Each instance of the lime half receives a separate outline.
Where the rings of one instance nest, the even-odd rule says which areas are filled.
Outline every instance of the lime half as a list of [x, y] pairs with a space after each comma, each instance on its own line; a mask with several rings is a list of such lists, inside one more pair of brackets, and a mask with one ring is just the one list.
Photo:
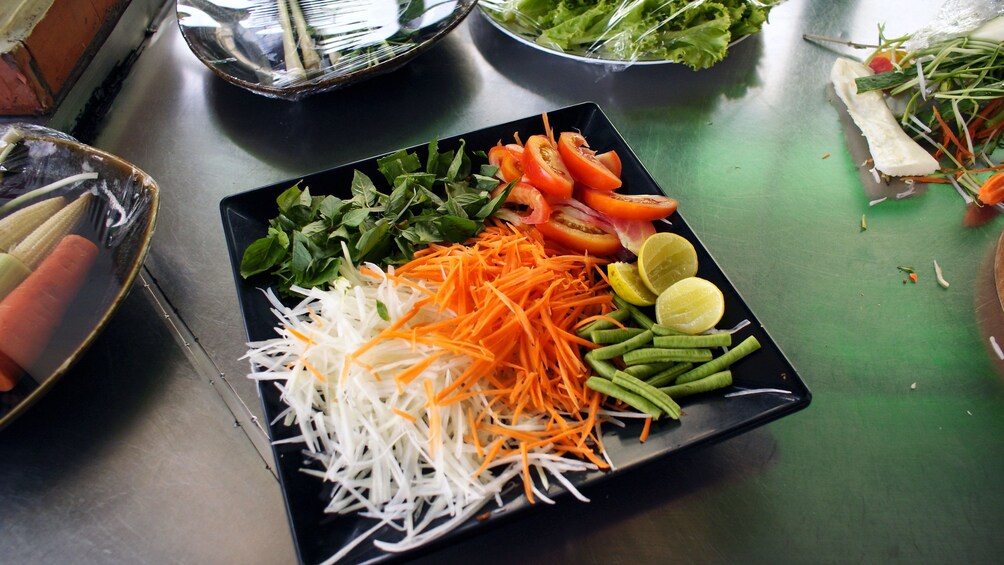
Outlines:
[[689, 277], [676, 282], [659, 295], [656, 302], [656, 317], [658, 324], [689, 334], [699, 334], [715, 327], [724, 314], [724, 297], [719, 288], [711, 282], [699, 277]]
[[640, 276], [638, 267], [635, 263], [615, 262], [607, 266], [608, 277], [612, 288], [616, 294], [629, 303], [638, 306], [650, 306], [656, 303], [657, 296], [645, 285]]
[[673, 284], [682, 279], [693, 276], [697, 273], [698, 261], [695, 248], [686, 238], [670, 232], [661, 232], [652, 235], [644, 242], [639, 252], [638, 261], [639, 274], [643, 282], [654, 294], [659, 295]]

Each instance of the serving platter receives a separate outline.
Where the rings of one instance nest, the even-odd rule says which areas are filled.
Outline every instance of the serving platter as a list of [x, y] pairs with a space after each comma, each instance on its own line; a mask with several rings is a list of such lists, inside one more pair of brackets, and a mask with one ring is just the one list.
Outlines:
[[[577, 488], [584, 489], [608, 479], [621, 477], [636, 467], [680, 451], [731, 437], [805, 408], [811, 401], [811, 392], [678, 211], [670, 217], [671, 225], [660, 226], [689, 239], [698, 251], [699, 275], [715, 283], [725, 295], [726, 313], [718, 327], [727, 328], [750, 322], [735, 335], [737, 342], [752, 334], [762, 345], [761, 350], [733, 366], [734, 386], [722, 392], [705, 394], [681, 403], [685, 414], [678, 422], [655, 422], [646, 443], [639, 442], [641, 423], [628, 424], [623, 428], [604, 427], [603, 441], [614, 470], [588, 472], [570, 477]], [[276, 197], [298, 180], [315, 194], [347, 195], [354, 170], [377, 176], [375, 157], [318, 172], [226, 197], [220, 203], [222, 220], [247, 340], [259, 341], [275, 337], [275, 320], [264, 291], [271, 283], [267, 274], [242, 279], [239, 264], [245, 248], [266, 232], [268, 220], [276, 215]], [[373, 525], [369, 520], [354, 516], [331, 516], [324, 513], [326, 486], [318, 479], [301, 472], [306, 463], [298, 444], [273, 444], [273, 452], [298, 557], [302, 563], [320, 563]], [[658, 194], [663, 192], [596, 103], [583, 103], [547, 113], [554, 131], [580, 130], [598, 151], [616, 150], [623, 162], [623, 191], [638, 194]], [[534, 507], [522, 495], [522, 484], [513, 484], [503, 492], [503, 507], [487, 506], [490, 513], [469, 521], [433, 543], [415, 551], [423, 551], [477, 532]], [[462, 138], [470, 149], [487, 148], [519, 131], [524, 136], [543, 130], [541, 117], [537, 115], [439, 140], [442, 149], [455, 149]], [[258, 387], [271, 438], [274, 443], [298, 435], [299, 431], [274, 420], [284, 408], [276, 388], [265, 382]], [[369, 543], [359, 544], [345, 558], [346, 562], [381, 561], [401, 557], [382, 552]], [[546, 494], [560, 496], [562, 490], [555, 483]], [[393, 532], [378, 532], [377, 538], [393, 539]], [[581, 504], [569, 497], [561, 497], [561, 504]], [[424, 145], [408, 149], [424, 155]], [[763, 392], [744, 394], [757, 389]]]
[[[123, 159], [79, 142], [63, 133], [32, 124], [13, 124], [0, 130], [0, 223], [35, 203], [63, 199], [67, 208], [79, 200], [84, 210], [69, 232], [95, 244], [97, 253], [64, 311], [53, 320], [55, 326], [32, 337], [45, 341], [32, 346], [22, 338], [0, 337], [0, 371], [14, 376], [14, 387], [3, 391], [10, 383], [0, 387], [0, 428], [5, 427], [51, 389], [92, 343], [108, 323], [131, 287], [148, 252], [155, 227], [159, 203], [159, 188], [151, 177]], [[4, 300], [0, 302], [0, 316], [11, 316], [14, 310], [6, 299], [19, 291], [5, 286]], [[34, 191], [73, 177], [80, 179], [33, 197]], [[19, 319], [15, 326], [25, 328], [44, 325], [41, 319]], [[0, 252], [26, 260], [25, 256], [18, 256], [18, 246], [12, 243], [9, 247], [5, 244]], [[31, 222], [24, 226], [33, 232], [42, 225]], [[56, 293], [57, 284], [47, 287], [49, 293]], [[29, 283], [31, 274], [18, 285]], [[0, 236], [10, 227], [0, 227]], [[26, 235], [16, 241], [27, 240], [31, 235]], [[0, 320], [0, 328], [10, 327]], [[29, 270], [41, 272], [41, 266]]]
[[226, 81], [264, 96], [293, 100], [342, 87], [399, 68], [438, 42], [467, 16], [477, 0], [302, 0], [177, 0], [178, 27], [193, 53], [211, 70]]

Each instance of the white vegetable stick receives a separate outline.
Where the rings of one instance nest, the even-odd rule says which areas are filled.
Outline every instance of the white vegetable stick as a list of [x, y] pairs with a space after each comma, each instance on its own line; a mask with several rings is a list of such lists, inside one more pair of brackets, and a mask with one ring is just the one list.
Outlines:
[[864, 64], [845, 58], [837, 58], [831, 70], [831, 79], [836, 93], [845, 105], [849, 114], [864, 135], [877, 170], [891, 176], [929, 175], [938, 169], [938, 162], [904, 131], [887, 106], [880, 92], [874, 91], [858, 94], [854, 78], [872, 75], [870, 70]]
[[320, 58], [313, 46], [313, 44], [304, 16], [297, 0], [289, 0], [289, 5], [296, 31], [304, 67], [308, 70], [316, 70], [320, 68]]
[[297, 52], [297, 47], [287, 7], [285, 0], [277, 0], [277, 6], [279, 18], [283, 34], [283, 51], [286, 69], [290, 80], [302, 80], [305, 76], [305, 71]]
[[943, 276], [943, 272], [936, 259], [933, 262], [936, 275], [937, 283], [944, 288], [949, 288], [950, 284]]

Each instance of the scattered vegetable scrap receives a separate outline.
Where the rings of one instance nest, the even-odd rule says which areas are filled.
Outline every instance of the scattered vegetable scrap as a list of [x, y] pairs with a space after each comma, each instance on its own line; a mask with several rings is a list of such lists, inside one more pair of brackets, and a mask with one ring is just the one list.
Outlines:
[[936, 259], [933, 263], [938, 284], [944, 288], [949, 288], [950, 284], [944, 277], [943, 272]]
[[989, 340], [992, 347], [995, 353], [1000, 360], [1004, 360], [1004, 351], [998, 343], [995, 336], [990, 336]]
[[[897, 38], [886, 38], [880, 25], [878, 43], [863, 64], [845, 58], [837, 59], [830, 77], [837, 93], [866, 138], [875, 163], [874, 174], [919, 182], [951, 185], [969, 203], [980, 207], [995, 206], [1004, 202], [1004, 173], [996, 150], [1004, 144], [1004, 87], [1003, 16], [987, 7], [983, 12], [998, 14], [983, 21], [971, 13], [967, 22], [951, 21], [956, 14], [940, 14], [928, 28]], [[835, 42], [857, 48], [869, 46], [816, 36], [805, 36], [814, 41]], [[910, 196], [914, 191], [906, 191], [896, 197]], [[968, 219], [965, 225], [981, 225]]]

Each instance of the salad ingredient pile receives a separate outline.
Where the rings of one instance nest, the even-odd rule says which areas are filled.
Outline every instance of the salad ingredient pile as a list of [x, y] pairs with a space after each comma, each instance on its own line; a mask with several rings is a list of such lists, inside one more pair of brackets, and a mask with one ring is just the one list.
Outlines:
[[[730, 365], [760, 346], [753, 337], [731, 349], [732, 333], [713, 329], [723, 316], [723, 293], [700, 277], [694, 245], [678, 234], [656, 231], [653, 222], [676, 212], [677, 200], [659, 195], [623, 194], [622, 164], [616, 151], [595, 152], [581, 133], [568, 130], [555, 137], [544, 117], [544, 133], [490, 148], [480, 173], [473, 176], [463, 150], [440, 155], [434, 142], [424, 172], [417, 156], [401, 151], [378, 161], [393, 191], [385, 196], [357, 170], [349, 202], [292, 187], [277, 198], [281, 215], [270, 222], [269, 234], [246, 249], [241, 274], [255, 276], [271, 269], [282, 297], [300, 296], [301, 302], [291, 307], [269, 290], [270, 301], [280, 320], [279, 337], [252, 345], [249, 357], [258, 370], [251, 377], [276, 384], [287, 407], [282, 420], [301, 432], [287, 441], [304, 443], [314, 464], [306, 471], [334, 484], [329, 513], [357, 513], [377, 521], [343, 549], [340, 556], [387, 525], [401, 534], [373, 542], [385, 551], [402, 551], [431, 540], [465, 521], [491, 499], [502, 505], [503, 488], [518, 476], [526, 500], [547, 502], [550, 479], [584, 501], [566, 473], [610, 468], [601, 432], [603, 422], [643, 419], [642, 441], [658, 418], [680, 419], [678, 398], [731, 385]], [[299, 255], [324, 263], [306, 277], [290, 271]], [[365, 245], [382, 224], [381, 245]], [[425, 223], [421, 240], [408, 231]]]

